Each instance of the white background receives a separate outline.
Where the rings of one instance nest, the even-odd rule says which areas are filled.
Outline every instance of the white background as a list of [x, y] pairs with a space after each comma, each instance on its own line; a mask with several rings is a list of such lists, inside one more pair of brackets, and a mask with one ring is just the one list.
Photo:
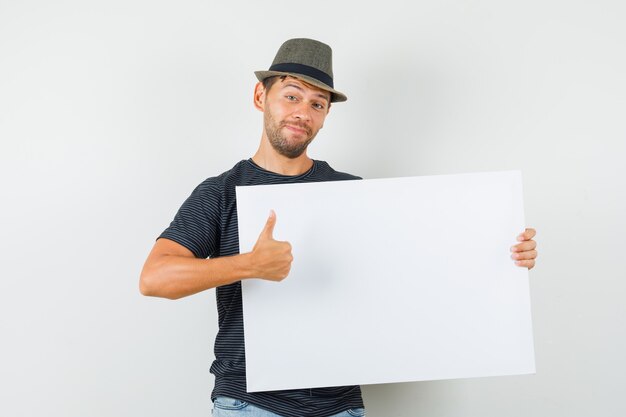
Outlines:
[[[261, 115], [252, 107], [253, 71], [267, 68], [280, 44], [289, 37], [312, 37], [333, 45], [336, 85], [350, 100], [336, 104], [309, 153], [341, 170], [371, 178], [522, 169], [526, 220], [539, 231], [540, 259], [530, 275], [537, 368], [537, 375], [367, 386], [363, 389], [369, 416], [620, 416], [626, 414], [622, 383], [626, 365], [624, 244], [626, 203], [626, 77], [626, 7], [621, 1], [540, 1], [318, 2], [104, 1], [0, 1], [0, 275], [0, 414], [8, 416], [208, 416], [212, 376], [208, 373], [217, 321], [213, 290], [179, 301], [144, 298], [138, 293], [138, 274], [155, 237], [165, 228], [186, 196], [204, 178], [220, 173], [254, 152], [261, 134]], [[467, 251], [480, 250], [467, 235]]]

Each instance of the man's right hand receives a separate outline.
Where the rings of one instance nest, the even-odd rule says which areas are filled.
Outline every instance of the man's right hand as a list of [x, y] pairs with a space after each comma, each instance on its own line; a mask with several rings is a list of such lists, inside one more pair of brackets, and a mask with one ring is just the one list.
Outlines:
[[273, 210], [252, 251], [244, 254], [204, 259], [199, 259], [186, 247], [172, 240], [161, 238], [157, 240], [145, 263], [140, 279], [140, 292], [145, 295], [175, 299], [194, 294], [207, 289], [231, 284], [243, 279], [258, 278], [275, 281], [281, 281], [289, 274], [292, 260], [291, 245], [287, 242], [281, 242], [273, 239], [273, 231], [276, 220], [276, 216]]
[[275, 211], [271, 210], [269, 217], [251, 253], [253, 267], [257, 273], [257, 277], [260, 278], [275, 281], [282, 281], [289, 273], [293, 259], [291, 243], [284, 241], [278, 241], [273, 238], [273, 232], [276, 222], [276, 216]]

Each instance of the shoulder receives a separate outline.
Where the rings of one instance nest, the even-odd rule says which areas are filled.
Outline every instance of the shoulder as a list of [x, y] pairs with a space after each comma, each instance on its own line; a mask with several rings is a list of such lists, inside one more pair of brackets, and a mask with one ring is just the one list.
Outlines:
[[338, 171], [331, 167], [326, 161], [322, 161], [316, 160], [318, 174], [325, 176], [329, 181], [348, 180], [360, 180], [363, 178], [358, 176], [344, 172]]
[[207, 178], [197, 186], [194, 192], [204, 195], [205, 194], [213, 194], [217, 193], [220, 194], [227, 190], [232, 188], [239, 182], [241, 177], [246, 174], [244, 172], [245, 159], [239, 162], [232, 168], [216, 176]]

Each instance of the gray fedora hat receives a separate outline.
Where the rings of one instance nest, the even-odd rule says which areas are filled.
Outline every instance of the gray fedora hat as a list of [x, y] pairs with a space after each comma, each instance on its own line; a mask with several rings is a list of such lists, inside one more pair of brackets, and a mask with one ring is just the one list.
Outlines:
[[342, 93], [334, 89], [334, 85], [332, 67], [332, 51], [329, 45], [312, 39], [300, 38], [286, 40], [279, 49], [268, 71], [255, 71], [255, 74], [259, 81], [263, 81], [266, 78], [273, 76], [287, 75], [292, 76], [321, 89], [331, 92], [331, 102], [342, 102], [347, 100], [347, 97]]

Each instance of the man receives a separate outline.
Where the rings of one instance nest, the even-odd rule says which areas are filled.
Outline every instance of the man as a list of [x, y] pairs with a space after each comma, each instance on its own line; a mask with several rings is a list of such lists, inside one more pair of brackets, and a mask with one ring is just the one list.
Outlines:
[[[254, 105], [264, 115], [264, 124], [259, 148], [252, 158], [238, 163], [230, 170], [199, 185], [184, 203], [171, 224], [159, 237], [147, 259], [140, 280], [140, 291], [145, 295], [175, 299], [216, 287], [219, 329], [215, 344], [215, 357], [210, 371], [215, 375], [215, 387], [212, 394], [215, 416], [234, 416], [243, 411], [252, 416], [317, 417], [344, 417], [365, 415], [359, 386], [338, 387], [252, 393], [246, 391], [241, 280], [252, 278], [280, 281], [288, 275], [292, 260], [290, 243], [273, 240], [272, 232], [277, 220], [275, 213], [271, 213], [251, 252], [239, 254], [235, 186], [248, 185], [347, 180], [359, 177], [335, 171], [325, 162], [313, 160], [306, 155], [307, 147], [322, 127], [332, 103], [347, 100], [346, 96], [333, 88], [332, 53], [329, 46], [311, 39], [290, 39], [281, 46], [269, 70], [255, 73], [259, 80], [254, 89]], [[531, 269], [536, 255], [533, 229], [528, 229], [517, 238], [522, 242], [511, 249], [517, 264]]]

